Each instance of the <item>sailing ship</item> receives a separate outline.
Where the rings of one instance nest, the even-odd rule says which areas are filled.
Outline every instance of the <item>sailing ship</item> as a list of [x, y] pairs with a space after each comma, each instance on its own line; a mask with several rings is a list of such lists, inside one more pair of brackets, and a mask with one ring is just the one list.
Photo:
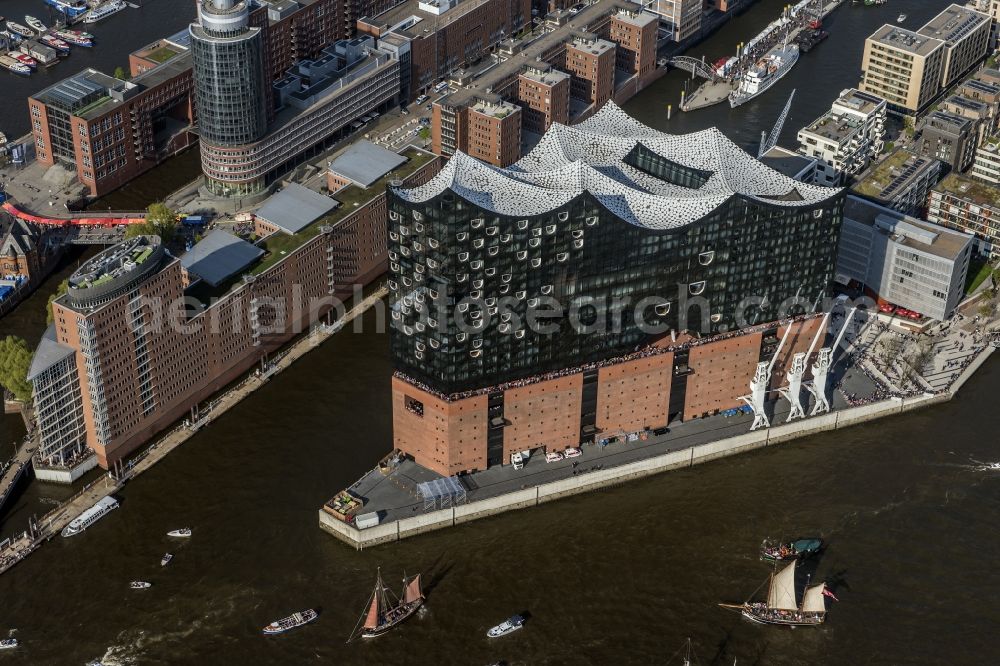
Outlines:
[[764, 93], [792, 69], [799, 59], [800, 52], [798, 46], [794, 44], [785, 44], [780, 48], [776, 47], [773, 51], [762, 57], [743, 77], [737, 89], [730, 93], [729, 100], [731, 108], [735, 108]]
[[[372, 638], [380, 635], [394, 628], [412, 616], [423, 605], [425, 597], [422, 591], [420, 573], [409, 580], [404, 574], [402, 593], [398, 599], [394, 599], [392, 594], [384, 583], [379, 570], [375, 587], [365, 615], [360, 635], [364, 638]], [[352, 634], [348, 641], [354, 638], [356, 634]]]
[[823, 540], [819, 538], [801, 538], [788, 542], [775, 542], [766, 538], [762, 543], [760, 551], [760, 559], [768, 561], [781, 561], [807, 558], [820, 552], [824, 546]]
[[792, 561], [777, 573], [772, 573], [769, 582], [767, 601], [746, 601], [742, 604], [718, 604], [722, 607], [738, 609], [744, 617], [756, 623], [787, 626], [818, 626], [824, 622], [826, 613], [825, 599], [827, 595], [825, 583], [806, 587], [800, 604], [796, 599], [795, 582], [796, 561]]

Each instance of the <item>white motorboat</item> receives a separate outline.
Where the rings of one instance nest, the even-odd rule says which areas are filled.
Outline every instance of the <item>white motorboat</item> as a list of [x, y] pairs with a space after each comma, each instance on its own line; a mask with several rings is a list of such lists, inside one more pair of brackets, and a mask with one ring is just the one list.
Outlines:
[[127, 6], [123, 0], [111, 0], [91, 10], [90, 10], [83, 19], [83, 23], [95, 23], [116, 13], [125, 9]]
[[897, 18], [897, 22], [900, 23], [904, 22], [906, 20], [907, 16], [905, 13], [901, 13]]
[[113, 496], [108, 496], [98, 501], [95, 505], [81, 514], [68, 525], [61, 533], [63, 537], [69, 537], [81, 533], [102, 517], [119, 506], [118, 502]]
[[25, 21], [28, 26], [35, 30], [36, 32], [41, 33], [45, 32], [48, 30], [47, 26], [38, 19], [29, 15], [25, 15]]
[[170, 563], [173, 558], [173, 554], [169, 553], [165, 553], [161, 559], [161, 566], [165, 566]]
[[132, 581], [130, 584], [130, 589], [137, 590], [150, 588], [152, 585], [151, 583], [144, 581]]
[[182, 538], [190, 537], [192, 534], [192, 530], [189, 528], [182, 528], [174, 530], [168, 532], [166, 536]]
[[492, 638], [501, 637], [514, 632], [522, 628], [524, 623], [524, 618], [519, 615], [515, 615], [500, 624], [493, 627], [487, 632], [487, 637]]
[[0, 640], [0, 649], [12, 649], [18, 647], [19, 644], [16, 638], [9, 638]]
[[290, 616], [270, 623], [261, 630], [266, 635], [274, 635], [283, 633], [311, 622], [318, 618], [318, 612], [314, 609], [307, 609], [303, 611], [294, 613]]

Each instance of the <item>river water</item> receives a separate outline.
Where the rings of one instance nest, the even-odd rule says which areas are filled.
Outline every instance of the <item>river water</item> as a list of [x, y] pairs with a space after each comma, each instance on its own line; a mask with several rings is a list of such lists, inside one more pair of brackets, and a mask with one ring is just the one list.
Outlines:
[[[865, 426], [831, 433], [357, 553], [317, 528], [317, 510], [334, 492], [349, 485], [391, 447], [388, 342], [368, 313], [364, 334], [342, 332], [201, 432], [121, 493], [122, 507], [78, 538], [55, 539], [0, 579], [0, 635], [14, 629], [24, 646], [0, 658], [11, 664], [80, 664], [99, 657], [109, 664], [485, 664], [502, 658], [513, 664], [663, 664], [690, 636], [699, 664], [881, 664], [994, 664], [1000, 578], [990, 568], [999, 546], [1000, 474], [975, 471], [975, 461], [998, 460], [1000, 364], [989, 362], [952, 403]], [[740, 143], [750, 145], [781, 109], [785, 88], [801, 87], [788, 128], [797, 128], [826, 108], [838, 91], [855, 83], [863, 36], [901, 7], [891, 9], [842, 7], [829, 23], [834, 33], [770, 94], [737, 112], [721, 107], [664, 121], [663, 99], [679, 97], [679, 74], [666, 78], [628, 106], [641, 119], [679, 133], [717, 123]], [[829, 540], [829, 550], [808, 570], [829, 582], [839, 598], [823, 628], [789, 631], [753, 626], [715, 604], [745, 599], [770, 573], [755, 557], [761, 538], [815, 534]], [[428, 614], [373, 642], [343, 643], [362, 611], [379, 566], [389, 582], [422, 570], [429, 581]], [[71, 490], [33, 482], [1, 520], [3, 535], [22, 530], [31, 513], [39, 514]], [[772, 18], [778, 4], [766, 0], [703, 47], [714, 58]], [[273, 640], [259, 635], [262, 624], [308, 606], [322, 607], [319, 622]], [[533, 615], [525, 630], [494, 643], [483, 637], [487, 628], [519, 610]], [[0, 325], [37, 338], [42, 325], [19, 310]], [[907, 2], [908, 24], [919, 25], [944, 2]], [[166, 530], [193, 526], [193, 539], [171, 543]], [[139, 593], [126, 589], [130, 579], [149, 579], [155, 587]], [[158, 558], [169, 549], [175, 562], [161, 570]], [[20, 428], [8, 417], [6, 435]]]

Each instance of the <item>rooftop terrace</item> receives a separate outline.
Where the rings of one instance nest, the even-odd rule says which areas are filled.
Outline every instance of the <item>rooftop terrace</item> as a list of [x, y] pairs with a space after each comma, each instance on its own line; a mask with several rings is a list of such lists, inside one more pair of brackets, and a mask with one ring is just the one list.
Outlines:
[[865, 177], [854, 185], [853, 190], [863, 195], [875, 197], [880, 195], [903, 171], [906, 164], [912, 160], [914, 164], [918, 157], [903, 149], [897, 149], [894, 153], [870, 169]]
[[992, 185], [952, 172], [934, 187], [934, 191], [946, 192], [980, 205], [995, 207], [1000, 207], [1000, 189]]
[[891, 24], [885, 24], [870, 36], [871, 40], [902, 51], [923, 57], [928, 55], [944, 44], [941, 40], [922, 35], [916, 32], [904, 29]]

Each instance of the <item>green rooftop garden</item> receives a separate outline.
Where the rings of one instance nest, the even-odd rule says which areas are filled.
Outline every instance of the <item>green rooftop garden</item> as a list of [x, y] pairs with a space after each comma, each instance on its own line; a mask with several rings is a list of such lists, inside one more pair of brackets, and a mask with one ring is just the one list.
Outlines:
[[154, 62], [161, 64], [175, 56], [179, 53], [176, 49], [169, 45], [163, 45], [156, 49], [145, 55], [145, 58]]
[[104, 95], [87, 105], [73, 112], [74, 116], [82, 117], [87, 113], [111, 100], [111, 96]]
[[933, 189], [951, 193], [980, 205], [1000, 206], [1000, 190], [994, 186], [959, 174], [951, 173]]
[[341, 205], [329, 214], [317, 220], [296, 234], [288, 234], [278, 231], [261, 242], [257, 245], [267, 253], [260, 262], [249, 271], [252, 275], [262, 274], [287, 255], [320, 233], [320, 227], [327, 225], [334, 225], [357, 209], [360, 205], [369, 201], [379, 194], [385, 191], [388, 181], [395, 179], [405, 179], [436, 156], [415, 149], [411, 149], [402, 154], [409, 159], [405, 164], [387, 174], [367, 188], [363, 188], [353, 185], [334, 193], [334, 197]]
[[869, 172], [865, 178], [854, 185], [853, 190], [863, 195], [872, 197], [878, 196], [881, 192], [893, 179], [893, 171], [900, 168], [912, 155], [907, 151], [901, 149], [894, 152], [872, 169]]

